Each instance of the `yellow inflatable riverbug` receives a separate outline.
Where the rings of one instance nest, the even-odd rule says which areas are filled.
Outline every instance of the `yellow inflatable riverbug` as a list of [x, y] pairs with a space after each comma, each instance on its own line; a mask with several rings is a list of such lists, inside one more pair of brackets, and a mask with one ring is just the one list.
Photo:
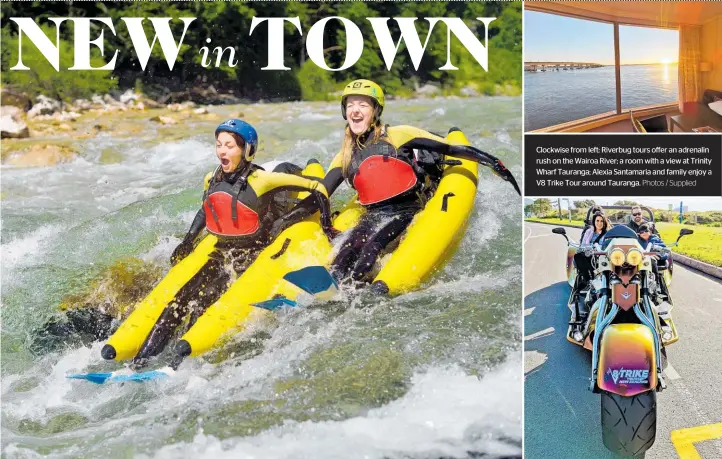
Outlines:
[[[474, 203], [478, 180], [478, 163], [468, 160], [460, 160], [461, 164], [454, 166], [446, 166], [442, 178], [434, 195], [419, 214], [414, 219], [397, 248], [375, 278], [373, 283], [384, 283], [391, 296], [414, 290], [436, 270], [441, 268], [452, 254], [463, 235]], [[460, 145], [470, 145], [463, 132], [453, 131], [448, 134], [447, 139], [450, 143]]]
[[214, 250], [217, 240], [216, 236], [209, 234], [198, 244], [191, 254], [170, 269], [168, 273], [143, 301], [138, 304], [130, 315], [108, 341], [101, 351], [103, 358], [108, 359], [124, 360], [132, 358], [136, 355], [143, 343], [165, 308], [180, 290], [198, 271], [208, 260], [209, 256]]
[[[198, 244], [190, 255], [171, 268], [166, 276], [134, 310], [107, 342], [102, 351], [103, 357], [107, 359], [124, 360], [133, 358], [139, 351], [146, 338], [164, 310], [183, 286], [189, 281], [208, 260], [209, 256], [213, 251], [218, 240], [215, 235], [208, 233]], [[286, 239], [293, 241], [294, 246], [285, 249], [298, 249], [296, 242], [314, 237], [314, 230], [316, 226], [323, 235], [319, 223], [300, 222], [285, 231], [268, 247], [260, 254], [251, 273], [251, 278], [259, 272], [279, 273], [278, 281], [286, 272], [279, 272], [284, 268], [272, 258], [273, 254], [279, 253]], [[322, 177], [324, 173], [323, 167], [316, 163], [311, 163], [303, 170], [303, 175], [311, 177]], [[319, 257], [325, 255], [331, 249], [327, 239], [325, 244], [316, 244]], [[236, 315], [245, 317], [247, 313], [246, 309], [255, 309], [248, 305], [245, 309], [239, 306]], [[313, 258], [314, 251], [309, 250], [308, 254], [315, 263], [324, 263], [327, 258]], [[240, 288], [234, 288], [242, 279], [247, 277], [245, 272], [234, 284], [229, 291], [238, 292]], [[228, 294], [218, 300], [228, 304]], [[271, 266], [258, 262], [261, 260], [271, 260]], [[252, 290], [262, 286], [263, 282], [256, 281], [257, 285]], [[226, 316], [217, 316], [224, 324]], [[291, 269], [298, 269], [295, 264], [290, 264]], [[298, 197], [301, 198], [308, 193], [299, 193]], [[311, 247], [305, 244], [302, 249], [306, 250]], [[266, 290], [260, 287], [259, 292]], [[242, 304], [238, 300], [234, 304]], [[214, 311], [218, 309], [211, 306]], [[318, 216], [314, 220], [318, 222]]]
[[[331, 262], [332, 247], [322, 229], [317, 214], [288, 228], [260, 253], [257, 259], [233, 284], [226, 293], [201, 316], [176, 346], [176, 353], [197, 356], [209, 350], [225, 337], [238, 333], [253, 318], [269, 312], [252, 305], [276, 298], [294, 300], [302, 290], [282, 278], [285, 274], [308, 266], [325, 265]], [[374, 279], [374, 283], [383, 285], [388, 294], [396, 295], [415, 289], [446, 262], [453, 252], [464, 233], [474, 203], [478, 177], [478, 164], [472, 161], [460, 160], [460, 165], [446, 166], [435, 194], [413, 221]], [[120, 361], [134, 357], [164, 308], [177, 292], [207, 259], [217, 239], [211, 235], [205, 237], [190, 255], [170, 270], [166, 277], [137, 308], [109, 340], [106, 347], [114, 348], [114, 355], [103, 355]], [[364, 209], [353, 199], [334, 220], [334, 227], [342, 232], [356, 225]], [[461, 131], [453, 131], [446, 137], [450, 144], [469, 145], [468, 141]], [[317, 164], [310, 164], [303, 175], [323, 176], [323, 168]]]

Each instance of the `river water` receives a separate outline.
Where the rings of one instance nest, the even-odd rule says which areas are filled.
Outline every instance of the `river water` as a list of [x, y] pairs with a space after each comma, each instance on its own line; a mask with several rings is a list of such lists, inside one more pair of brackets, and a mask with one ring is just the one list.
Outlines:
[[[211, 457], [303, 458], [521, 457], [522, 376], [521, 363], [521, 205], [514, 189], [482, 168], [477, 202], [467, 234], [452, 261], [421, 290], [392, 299], [354, 300], [343, 307], [313, 307], [279, 313], [276, 325], [252, 327], [233, 342], [225, 357], [187, 359], [172, 379], [140, 384], [100, 386], [64, 378], [68, 372], [120, 370], [120, 363], [101, 361], [99, 341], [87, 347], [75, 343], [43, 353], [31, 352], [34, 331], [55, 313], [61, 297], [80, 290], [105, 267], [126, 256], [137, 257], [167, 269], [169, 254], [185, 232], [200, 203], [203, 176], [215, 166], [212, 131], [217, 121], [204, 121], [174, 133], [171, 140], [162, 140], [170, 131], [148, 122], [132, 133], [76, 141], [80, 154], [73, 162], [49, 168], [2, 168], [2, 447], [3, 457]], [[498, 98], [392, 101], [384, 113], [387, 124], [411, 124], [440, 133], [458, 125], [476, 146], [502, 158], [521, 184], [521, 98]], [[265, 139], [258, 160], [286, 159], [302, 163], [313, 156], [328, 164], [340, 145], [342, 124], [336, 103], [287, 103], [211, 108], [223, 118], [241, 109]]]
[[[529, 131], [616, 110], [615, 66], [606, 66], [601, 68], [538, 72], [524, 72], [524, 107], [525, 129]], [[665, 103], [676, 103], [678, 96], [678, 68], [676, 64], [648, 65], [621, 66], [622, 109], [627, 109]]]

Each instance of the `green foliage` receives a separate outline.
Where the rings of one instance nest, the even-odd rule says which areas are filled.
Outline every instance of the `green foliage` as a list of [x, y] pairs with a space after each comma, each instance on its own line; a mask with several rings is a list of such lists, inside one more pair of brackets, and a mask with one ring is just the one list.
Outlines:
[[594, 200], [588, 199], [586, 200], [579, 200], [573, 201], [573, 203], [574, 207], [578, 209], [582, 209], [585, 211], [596, 204]]
[[[684, 212], [683, 217], [685, 223], [708, 226], [722, 226], [722, 211], [693, 211], [691, 212]], [[655, 220], [658, 221], [672, 222], [679, 223], [679, 211], [676, 209], [671, 211], [658, 209], [654, 209]]]
[[326, 101], [334, 99], [333, 93], [335, 90], [333, 79], [329, 72], [322, 69], [317, 66], [310, 61], [308, 61], [302, 65], [298, 74], [298, 78], [301, 89], [301, 95], [303, 100], [318, 101]]
[[531, 210], [534, 215], [538, 217], [544, 217], [553, 212], [554, 210], [550, 200], [545, 198], [539, 198], [534, 201], [531, 205]]
[[[60, 65], [60, 71], [57, 71], [28, 38], [24, 37], [21, 50], [23, 64], [31, 70], [2, 71], [2, 82], [18, 89], [31, 95], [43, 94], [55, 99], [68, 101], [78, 98], [88, 98], [95, 93], [106, 93], [117, 86], [117, 81], [112, 76], [111, 71], [67, 71], [66, 69], [73, 66], [73, 46], [71, 42], [61, 39], [59, 43]], [[1, 32], [2, 40], [2, 69], [8, 69], [18, 63], [19, 38], [10, 34], [8, 28], [3, 28]], [[97, 49], [91, 50], [91, 67], [102, 67], [107, 63]], [[53, 30], [45, 26], [41, 28], [51, 41], [55, 41], [55, 34]]]
[[718, 227], [706, 227], [683, 225], [676, 223], [660, 223], [656, 225], [662, 239], [666, 242], [673, 242], [678, 236], [681, 229], [684, 228], [692, 229], [694, 233], [681, 239], [678, 247], [675, 247], [673, 250], [684, 255], [718, 266], [722, 266], [722, 253], [719, 249], [722, 244], [722, 228]]
[[613, 205], [618, 206], [630, 206], [639, 205], [639, 203], [635, 201], [629, 200], [618, 200], [620, 201], [616, 201]]
[[[220, 91], [232, 91], [235, 95], [252, 99], [298, 99], [321, 100], [354, 78], [367, 78], [377, 81], [390, 96], [412, 96], [416, 88], [430, 82], [440, 86], [445, 94], [455, 94], [465, 87], [472, 87], [482, 94], [520, 94], [522, 78], [522, 2], [499, 2], [228, 2], [88, 2], [79, 7], [73, 2], [15, 2], [2, 4], [3, 17], [33, 17], [41, 24], [53, 26], [46, 18], [58, 16], [110, 17], [115, 27], [115, 33], [97, 22], [92, 23], [91, 37], [95, 39], [104, 30], [104, 54], [108, 59], [117, 51], [116, 67], [113, 72], [67, 72], [73, 36], [71, 21], [66, 21], [60, 29], [63, 72], [55, 72], [38, 51], [31, 57], [34, 46], [23, 39], [23, 60], [37, 72], [7, 71], [15, 62], [9, 56], [17, 47], [17, 27], [12, 21], [3, 21], [2, 76], [3, 83], [18, 84], [33, 95], [40, 93], [62, 98], [86, 96], [95, 92], [104, 92], [115, 87], [171, 91], [185, 91], [193, 86], [213, 86]], [[364, 35], [364, 53], [352, 68], [338, 72], [324, 71], [308, 60], [305, 40], [312, 25], [330, 15], [344, 17], [355, 23]], [[122, 17], [171, 17], [171, 29], [177, 41], [183, 30], [182, 16], [196, 18], [188, 29], [173, 69], [169, 69], [158, 40], [154, 44], [147, 66], [142, 69]], [[382, 56], [369, 17], [413, 17], [422, 44], [428, 39], [426, 50], [417, 70], [413, 65], [404, 42], [399, 44], [394, 64], [388, 70]], [[451, 40], [451, 63], [459, 69], [455, 71], [438, 70], [447, 62], [447, 27], [438, 22], [429, 35], [427, 17], [460, 17], [482, 41], [486, 31], [478, 17], [496, 17], [488, 29], [488, 71], [484, 70], [454, 35]], [[261, 24], [249, 35], [251, 23], [254, 17], [300, 17], [302, 34], [289, 22], [284, 27], [284, 63], [291, 71], [264, 71], [268, 58], [268, 22]], [[327, 22], [324, 38], [324, 56], [330, 68], [341, 68], [346, 57], [346, 35], [339, 20]], [[215, 47], [235, 49], [236, 66], [229, 66], [227, 51], [217, 69]], [[400, 32], [394, 20], [387, 21], [395, 44], [400, 40]], [[211, 65], [203, 68], [201, 49], [208, 46]], [[149, 42], [153, 41], [154, 31], [150, 21], [144, 21], [144, 29]], [[92, 65], [101, 66], [105, 61], [96, 48]]]

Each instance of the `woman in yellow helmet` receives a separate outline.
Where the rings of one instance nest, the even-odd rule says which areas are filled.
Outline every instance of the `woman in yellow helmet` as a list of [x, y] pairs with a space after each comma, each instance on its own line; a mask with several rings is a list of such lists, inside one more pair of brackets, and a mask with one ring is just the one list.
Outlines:
[[[432, 195], [441, 177], [444, 164], [454, 164], [444, 159], [446, 155], [475, 161], [491, 168], [494, 173], [510, 183], [519, 192], [515, 179], [498, 159], [471, 146], [449, 144], [444, 138], [410, 126], [384, 126], [381, 117], [385, 104], [383, 89], [374, 82], [362, 79], [353, 81], [346, 86], [341, 99], [341, 114], [347, 124], [341, 150], [332, 162], [323, 182], [330, 196], [345, 179], [357, 192], [360, 203], [367, 211], [345, 240], [331, 266], [331, 271], [337, 279], [362, 281], [371, 270], [379, 254], [408, 227], [417, 212], [423, 208], [426, 200]], [[307, 201], [283, 218], [289, 223], [314, 211], [314, 203]]]

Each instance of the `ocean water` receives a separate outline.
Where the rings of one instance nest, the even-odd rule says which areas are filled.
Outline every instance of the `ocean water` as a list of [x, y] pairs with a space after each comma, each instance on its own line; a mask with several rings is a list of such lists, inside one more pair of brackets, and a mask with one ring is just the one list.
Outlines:
[[[593, 69], [589, 69], [535, 72], [524, 72], [525, 121], [524, 125], [526, 131], [534, 130], [594, 115], [616, 110], [615, 66], [607, 66]], [[627, 109], [663, 103], [673, 103], [677, 101], [678, 93], [678, 68], [676, 64], [667, 65], [638, 65], [621, 67], [622, 108]]]
[[[70, 163], [44, 168], [2, 167], [2, 369], [2, 458], [62, 457], [175, 457], [342, 458], [520, 457], [522, 436], [521, 307], [521, 239], [520, 198], [511, 187], [482, 167], [475, 209], [459, 250], [444, 270], [418, 292], [364, 304], [352, 302], [343, 308], [312, 307], [279, 313], [276, 325], [245, 332], [223, 350], [230, 358], [188, 358], [172, 379], [150, 383], [100, 386], [64, 378], [70, 372], [118, 370], [122, 364], [101, 361], [101, 341], [87, 347], [73, 343], [41, 353], [31, 351], [37, 329], [56, 312], [61, 297], [79, 290], [105, 266], [127, 256], [149, 260], [166, 270], [170, 253], [188, 227], [200, 203], [203, 175], [215, 166], [212, 122], [200, 122], [184, 137], [165, 140], [155, 123], [145, 123], [143, 131], [76, 141], [80, 156]], [[409, 124], [442, 133], [458, 125], [474, 145], [501, 158], [521, 183], [521, 98], [495, 98], [393, 101], [383, 115], [389, 124]], [[343, 124], [335, 103], [286, 103], [210, 108], [223, 117], [240, 110], [257, 126], [263, 140], [258, 162], [283, 159], [303, 164], [313, 156], [327, 166], [339, 148]], [[108, 163], [101, 159], [109, 148], [118, 160]], [[232, 352], [250, 343], [255, 352]]]

